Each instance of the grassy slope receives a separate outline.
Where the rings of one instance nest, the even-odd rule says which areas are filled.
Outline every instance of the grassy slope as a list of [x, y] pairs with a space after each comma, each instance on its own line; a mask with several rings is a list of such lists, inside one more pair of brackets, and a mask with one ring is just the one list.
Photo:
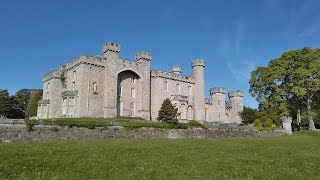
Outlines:
[[272, 178], [309, 179], [320, 179], [320, 136], [307, 136], [299, 134], [292, 137], [268, 138], [195, 139], [124, 139], [102, 140], [60, 141], [45, 143], [40, 142], [34, 143], [0, 144], [0, 178], [40, 178], [44, 179], [51, 178], [85, 179], [89, 178], [130, 179], [188, 179], [237, 178], [259, 178], [268, 179]]

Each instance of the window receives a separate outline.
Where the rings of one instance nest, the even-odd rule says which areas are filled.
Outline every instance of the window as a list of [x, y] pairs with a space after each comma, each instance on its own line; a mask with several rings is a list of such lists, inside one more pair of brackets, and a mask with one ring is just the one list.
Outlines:
[[133, 102], [131, 102], [130, 107], [130, 117], [134, 117], [135, 106]]
[[208, 110], [209, 109], [205, 108], [205, 121], [209, 120], [208, 119]]
[[220, 107], [220, 100], [218, 100], [218, 104]]
[[62, 110], [62, 114], [65, 115], [67, 112], [67, 98], [63, 98]]
[[51, 89], [50, 88], [50, 83], [47, 83], [47, 90]]
[[168, 82], [166, 80], [164, 83], [164, 87], [165, 91], [168, 91]]
[[74, 113], [75, 98], [73, 97], [69, 97], [68, 100], [68, 107], [69, 105], [68, 110], [68, 115], [73, 115]]
[[192, 87], [190, 86], [188, 86], [188, 94], [191, 95], [192, 95]]
[[131, 83], [134, 84], [135, 82], [135, 78], [131, 78]]
[[121, 85], [119, 89], [120, 93], [119, 91], [119, 96], [123, 96], [123, 87]]
[[93, 92], [96, 93], [97, 91], [97, 83], [95, 81], [93, 84]]
[[73, 82], [72, 85], [72, 91], [75, 91], [75, 82]]
[[179, 93], [180, 93], [180, 84], [176, 84], [176, 92]]
[[49, 92], [47, 92], [46, 95], [46, 99], [49, 99]]
[[131, 88], [131, 98], [135, 98], [135, 89], [133, 88]]
[[76, 75], [76, 71], [73, 71], [73, 76], [75, 79]]

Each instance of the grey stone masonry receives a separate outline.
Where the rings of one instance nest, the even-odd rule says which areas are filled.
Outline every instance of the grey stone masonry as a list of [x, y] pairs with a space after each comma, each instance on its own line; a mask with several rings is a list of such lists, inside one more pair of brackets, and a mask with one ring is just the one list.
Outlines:
[[195, 119], [202, 122], [242, 123], [238, 114], [243, 108], [243, 95], [242, 91], [234, 91], [229, 93], [229, 102], [225, 100], [226, 92], [226, 88], [210, 88], [210, 97], [205, 98], [205, 61], [201, 59], [192, 60], [192, 75], [184, 75], [180, 65], [174, 65], [170, 72], [158, 70], [151, 70], [150, 63], [152, 56], [151, 52], [141, 51], [136, 54], [133, 60], [128, 60], [120, 57], [121, 47], [118, 43], [108, 42], [102, 46], [102, 50], [103, 56], [94, 55], [96, 56], [81, 55], [43, 76], [43, 99], [38, 102], [38, 113], [37, 117], [43, 119], [48, 118], [71, 117], [102, 117], [109, 118], [120, 116], [141, 117], [145, 119], [155, 121], [164, 99], [168, 97], [178, 109], [180, 113], [179, 120], [184, 121]]

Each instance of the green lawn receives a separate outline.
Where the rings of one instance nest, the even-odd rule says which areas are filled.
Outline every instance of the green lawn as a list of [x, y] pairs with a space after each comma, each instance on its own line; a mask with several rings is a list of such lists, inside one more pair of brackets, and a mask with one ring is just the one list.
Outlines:
[[24, 178], [31, 179], [53, 179], [143, 179], [210, 179], [214, 178], [235, 179], [259, 179], [320, 179], [320, 136], [306, 133], [289, 136], [274, 138], [231, 138], [195, 139], [128, 139], [94, 140], [64, 141], [29, 143], [0, 144], [0, 179]]

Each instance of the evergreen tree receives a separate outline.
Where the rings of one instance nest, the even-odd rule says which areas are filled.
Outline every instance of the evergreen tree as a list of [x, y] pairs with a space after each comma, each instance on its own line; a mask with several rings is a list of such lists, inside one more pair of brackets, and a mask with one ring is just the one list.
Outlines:
[[30, 97], [30, 99], [25, 113], [25, 117], [29, 118], [30, 117], [36, 116], [37, 114], [38, 101], [42, 99], [42, 91], [40, 90], [31, 90]]
[[157, 119], [158, 121], [167, 123], [172, 124], [176, 124], [178, 123], [178, 119], [177, 118], [179, 115], [178, 110], [171, 102], [169, 98], [166, 98], [163, 102], [161, 108], [158, 113], [158, 117]]

